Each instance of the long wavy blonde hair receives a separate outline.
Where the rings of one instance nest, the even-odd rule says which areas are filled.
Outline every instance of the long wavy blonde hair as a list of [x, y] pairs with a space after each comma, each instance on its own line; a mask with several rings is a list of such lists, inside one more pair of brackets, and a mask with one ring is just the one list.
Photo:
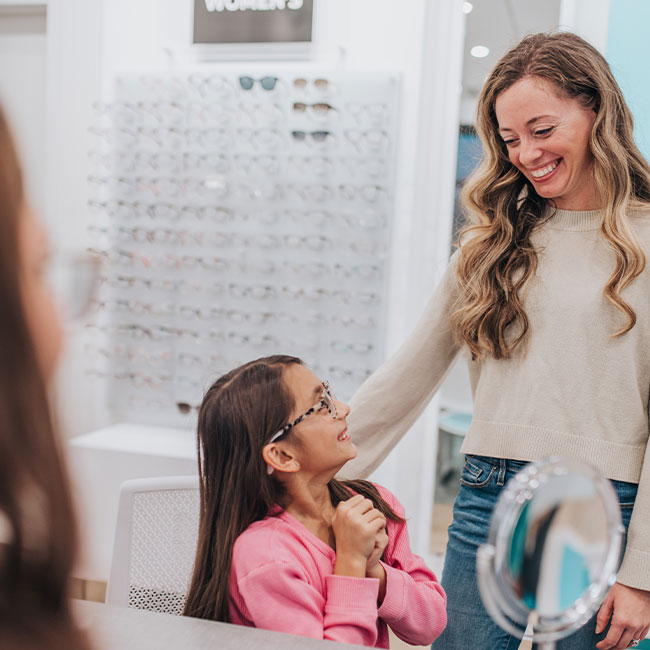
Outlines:
[[495, 107], [497, 97], [522, 78], [533, 77], [542, 80], [560, 96], [574, 99], [596, 113], [589, 144], [593, 159], [594, 180], [599, 192], [603, 213], [601, 234], [615, 252], [615, 268], [604, 289], [604, 297], [625, 315], [626, 323], [613, 336], [622, 336], [636, 324], [636, 314], [620, 293], [645, 269], [645, 256], [629, 223], [628, 213], [650, 203], [650, 168], [636, 146], [633, 137], [633, 119], [607, 63], [598, 51], [581, 38], [570, 33], [528, 35], [501, 59], [489, 76], [479, 97], [476, 128], [484, 148], [484, 158], [461, 192], [461, 199], [472, 221], [459, 235], [460, 253], [457, 270], [460, 293], [459, 305], [451, 315], [451, 322], [459, 341], [466, 343], [474, 359], [488, 354], [498, 359], [511, 357], [515, 349], [527, 340], [529, 322], [524, 306], [525, 290], [537, 267], [537, 256], [531, 241], [531, 234], [547, 215], [548, 204], [510, 161], [505, 143], [499, 136]]

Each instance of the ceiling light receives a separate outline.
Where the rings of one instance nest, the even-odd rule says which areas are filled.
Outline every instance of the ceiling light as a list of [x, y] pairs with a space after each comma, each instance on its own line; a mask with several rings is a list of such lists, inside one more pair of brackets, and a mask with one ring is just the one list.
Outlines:
[[469, 14], [473, 9], [473, 4], [470, 2], [463, 2], [462, 9], [463, 13], [465, 14]]
[[473, 57], [478, 58], [483, 58], [487, 56], [490, 52], [489, 47], [478, 45], [471, 48], [470, 53]]

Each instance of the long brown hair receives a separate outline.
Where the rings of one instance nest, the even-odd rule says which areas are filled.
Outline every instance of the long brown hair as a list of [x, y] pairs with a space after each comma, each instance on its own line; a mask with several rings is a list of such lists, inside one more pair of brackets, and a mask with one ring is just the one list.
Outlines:
[[20, 218], [26, 206], [20, 167], [5, 116], [0, 109], [0, 302], [2, 309], [0, 320], [0, 636], [3, 648], [68, 648], [78, 650], [89, 647], [86, 640], [73, 625], [69, 609], [68, 584], [76, 549], [76, 535], [69, 488], [47, 401], [45, 381], [38, 363], [22, 301], [19, 270], [21, 266], [19, 239]]
[[[229, 581], [233, 547], [238, 536], [251, 524], [270, 515], [276, 506], [286, 507], [287, 496], [282, 484], [274, 475], [269, 476], [261, 452], [272, 435], [285, 425], [294, 406], [294, 401], [283, 380], [284, 369], [293, 364], [302, 364], [302, 360], [291, 356], [277, 355], [252, 361], [222, 376], [207, 391], [199, 411], [198, 438], [200, 489], [200, 521], [196, 559], [184, 615], [229, 622]], [[328, 485], [333, 506], [357, 493], [364, 495], [390, 520], [403, 521], [382, 498], [374, 485], [367, 481], [339, 481], [333, 478]]]
[[478, 358], [487, 353], [497, 359], [510, 357], [515, 349], [528, 337], [529, 323], [523, 304], [526, 286], [537, 268], [537, 256], [531, 241], [531, 233], [542, 221], [549, 206], [535, 191], [532, 185], [510, 162], [506, 146], [499, 136], [495, 107], [497, 97], [523, 77], [539, 78], [560, 96], [575, 99], [596, 113], [589, 144], [594, 161], [594, 178], [603, 208], [601, 234], [616, 255], [615, 268], [604, 289], [605, 298], [625, 315], [626, 322], [613, 336], [622, 336], [634, 326], [637, 315], [620, 294], [644, 269], [645, 257], [629, 223], [628, 212], [650, 202], [650, 168], [634, 143], [632, 116], [606, 61], [595, 48], [573, 33], [563, 33], [529, 35], [503, 56], [489, 76], [479, 96], [476, 127], [484, 149], [483, 160], [464, 187], [461, 198], [473, 221], [459, 236], [460, 254], [457, 270], [460, 292], [458, 307], [451, 316], [452, 325], [460, 341], [466, 343], [473, 357]]

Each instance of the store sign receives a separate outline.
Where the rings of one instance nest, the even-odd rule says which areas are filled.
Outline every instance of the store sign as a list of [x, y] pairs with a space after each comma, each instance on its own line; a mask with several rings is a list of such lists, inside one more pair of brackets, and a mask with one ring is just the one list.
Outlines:
[[195, 0], [194, 13], [194, 43], [269, 43], [310, 42], [312, 31], [313, 0]]

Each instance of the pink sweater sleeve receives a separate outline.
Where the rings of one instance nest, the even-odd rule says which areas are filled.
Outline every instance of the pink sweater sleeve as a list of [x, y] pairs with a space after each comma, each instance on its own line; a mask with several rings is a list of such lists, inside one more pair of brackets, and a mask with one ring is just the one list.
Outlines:
[[[382, 564], [386, 572], [386, 594], [377, 614], [387, 623], [398, 637], [407, 643], [414, 645], [429, 645], [441, 634], [446, 625], [446, 596], [436, 577], [420, 557], [414, 554], [410, 548], [408, 532], [406, 524], [389, 522], [388, 529], [389, 541]], [[404, 517], [404, 509], [394, 496], [383, 488], [379, 488], [382, 495], [397, 514]]]
[[275, 562], [266, 564], [251, 572], [238, 582], [239, 593], [244, 600], [255, 627], [315, 638], [326, 639], [355, 645], [374, 646], [377, 640], [377, 603], [379, 580], [332, 575], [326, 577], [327, 595], [324, 604], [322, 594], [309, 584], [297, 565], [284, 562]]

